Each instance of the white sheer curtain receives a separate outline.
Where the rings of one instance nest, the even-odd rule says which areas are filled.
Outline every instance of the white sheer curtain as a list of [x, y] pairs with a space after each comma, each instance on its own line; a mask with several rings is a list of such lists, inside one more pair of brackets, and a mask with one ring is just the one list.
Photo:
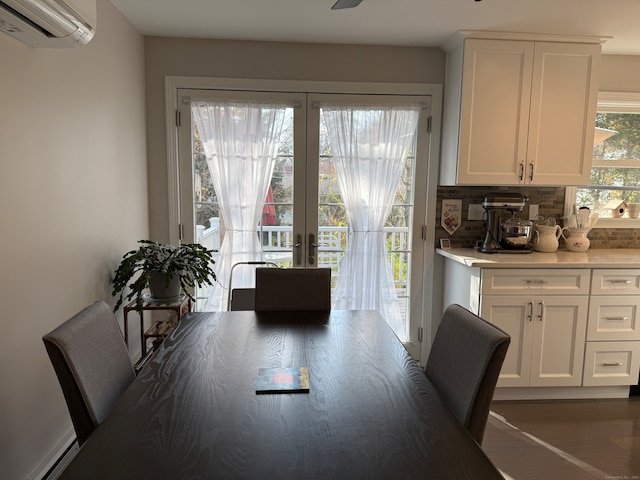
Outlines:
[[339, 187], [346, 209], [349, 225], [349, 237], [345, 254], [340, 263], [338, 281], [333, 297], [333, 309], [360, 309], [379, 310], [401, 340], [407, 339], [406, 328], [402, 320], [390, 262], [387, 254], [383, 229], [390, 212], [409, 148], [413, 142], [419, 115], [420, 106], [400, 107], [322, 106], [322, 115], [336, 167]]
[[[205, 154], [220, 207], [225, 233], [220, 249], [220, 257], [214, 268], [218, 282], [213, 287], [204, 310], [213, 311], [226, 309], [231, 268], [236, 262], [259, 261], [264, 259], [262, 250], [257, 233], [257, 229], [273, 171], [280, 135], [283, 129], [286, 106], [250, 104], [239, 102], [194, 103], [192, 110]], [[233, 271], [233, 287], [252, 287], [254, 282], [253, 269], [240, 267]]]

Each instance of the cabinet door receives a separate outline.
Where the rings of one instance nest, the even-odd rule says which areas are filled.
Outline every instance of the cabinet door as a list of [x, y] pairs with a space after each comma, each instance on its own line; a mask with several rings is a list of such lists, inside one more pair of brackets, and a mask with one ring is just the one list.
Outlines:
[[526, 182], [545, 185], [575, 185], [588, 184], [590, 176], [598, 83], [597, 82], [600, 58], [600, 45], [551, 43], [536, 42], [531, 97], [531, 103], [527, 152]]
[[481, 301], [481, 312], [480, 316], [503, 330], [511, 336], [511, 341], [502, 367], [497, 386], [502, 387], [525, 387], [529, 385], [533, 322], [531, 316], [533, 305], [531, 297], [521, 296], [503, 296], [483, 295]]
[[530, 382], [530, 386], [580, 386], [582, 381], [588, 302], [588, 296], [545, 296], [534, 299], [533, 331]]
[[469, 39], [465, 41], [464, 51], [457, 183], [488, 185], [521, 183], [526, 155], [526, 143], [529, 118], [530, 96], [534, 47], [532, 42]]

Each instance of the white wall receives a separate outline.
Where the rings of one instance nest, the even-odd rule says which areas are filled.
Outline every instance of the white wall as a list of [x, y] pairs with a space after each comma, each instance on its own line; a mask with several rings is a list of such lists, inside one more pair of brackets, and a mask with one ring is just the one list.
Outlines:
[[147, 180], [145, 124], [144, 39], [107, 0], [98, 0], [97, 33], [88, 46], [75, 49], [33, 49], [8, 36], [0, 33], [0, 389], [0, 478], [8, 480], [34, 478], [73, 430], [63, 397], [40, 337], [94, 300], [111, 301], [110, 276], [124, 252], [135, 247], [135, 241], [148, 235]]
[[603, 55], [602, 59], [600, 83], [599, 88], [601, 91], [622, 92], [640, 92], [640, 56], [622, 55]]

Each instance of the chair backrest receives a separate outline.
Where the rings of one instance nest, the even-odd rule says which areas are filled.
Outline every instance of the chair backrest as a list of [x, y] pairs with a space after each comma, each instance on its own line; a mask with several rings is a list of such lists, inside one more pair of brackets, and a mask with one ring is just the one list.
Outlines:
[[263, 268], [256, 268], [256, 284], [255, 311], [329, 311], [331, 307], [331, 268], [289, 268], [285, 269]]
[[97, 302], [82, 310], [51, 332], [43, 336], [43, 341], [61, 386], [80, 446], [82, 445], [93, 431], [105, 418], [115, 403], [135, 378], [135, 372], [115, 317], [108, 305], [103, 302]]
[[255, 308], [255, 288], [236, 288], [231, 290], [231, 294], [229, 300], [229, 306], [228, 310], [235, 311], [253, 311]]
[[500, 371], [510, 342], [510, 336], [505, 332], [458, 305], [450, 305], [445, 311], [435, 336], [425, 369], [426, 375], [434, 385], [449, 408], [480, 445], [482, 441], [491, 403]]

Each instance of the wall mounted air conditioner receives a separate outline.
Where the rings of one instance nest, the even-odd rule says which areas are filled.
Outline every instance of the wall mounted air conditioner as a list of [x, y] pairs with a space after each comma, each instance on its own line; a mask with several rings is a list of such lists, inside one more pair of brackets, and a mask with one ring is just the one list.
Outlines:
[[72, 47], [87, 44], [92, 38], [95, 32], [96, 20], [96, 0], [0, 0], [0, 32], [4, 32], [33, 47], [56, 48]]

